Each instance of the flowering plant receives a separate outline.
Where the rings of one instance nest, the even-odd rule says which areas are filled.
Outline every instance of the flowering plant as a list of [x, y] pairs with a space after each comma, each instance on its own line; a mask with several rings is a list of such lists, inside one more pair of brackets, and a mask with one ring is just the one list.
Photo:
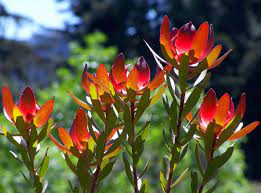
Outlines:
[[[36, 163], [36, 156], [39, 156], [40, 144], [45, 138], [49, 138], [62, 153], [64, 160], [78, 181], [71, 188], [73, 193], [97, 193], [106, 178], [110, 173], [120, 153], [121, 155], [127, 176], [134, 193], [142, 193], [149, 192], [149, 186], [146, 173], [149, 169], [148, 163], [140, 167], [145, 144], [148, 138], [149, 126], [154, 116], [149, 117], [142, 127], [137, 127], [141, 118], [145, 119], [144, 112], [162, 97], [168, 120], [164, 120], [169, 126], [167, 131], [162, 127], [166, 148], [166, 154], [162, 159], [162, 168], [159, 174], [159, 185], [164, 193], [170, 193], [190, 172], [191, 176], [191, 193], [213, 192], [218, 184], [216, 177], [220, 169], [232, 156], [234, 149], [234, 141], [245, 136], [259, 126], [260, 122], [256, 121], [244, 127], [242, 121], [246, 108], [246, 95], [242, 94], [236, 110], [229, 94], [224, 94], [218, 102], [215, 90], [210, 89], [203, 98], [204, 91], [210, 79], [210, 70], [220, 64], [229, 54], [232, 50], [227, 51], [223, 56], [219, 57], [223, 46], [218, 45], [213, 48], [214, 42], [213, 26], [205, 22], [196, 30], [195, 26], [190, 22], [184, 25], [180, 29], [174, 28], [170, 30], [170, 23], [166, 15], [161, 24], [159, 40], [163, 59], [146, 43], [158, 66], [155, 77], [151, 80], [151, 71], [150, 66], [142, 56], [138, 59], [131, 69], [126, 63], [122, 53], [117, 56], [109, 73], [103, 64], [99, 65], [95, 74], [88, 72], [88, 65], [83, 69], [81, 85], [87, 95], [85, 100], [76, 97], [72, 92], [68, 91], [73, 100], [80, 106], [72, 123], [71, 127], [68, 131], [50, 118], [54, 105], [54, 99], [48, 101], [41, 107], [37, 104], [34, 93], [30, 87], [26, 88], [19, 97], [18, 103], [15, 103], [7, 86], [2, 88], [2, 101], [6, 118], [17, 128], [18, 133], [11, 133], [3, 126], [1, 135], [5, 137], [18, 148], [21, 157], [12, 151], [14, 158], [26, 166], [30, 175], [22, 174], [28, 182], [32, 182], [35, 192], [42, 193], [47, 189], [48, 183], [45, 177], [49, 163], [48, 148], [40, 163]], [[188, 150], [188, 144], [195, 142], [195, 157], [198, 169], [194, 171], [188, 168], [176, 178], [178, 165], [182, 161]], [[226, 149], [224, 143], [230, 143], [230, 147]], [[59, 138], [53, 133], [57, 129]], [[216, 150], [223, 148], [221, 152]]]

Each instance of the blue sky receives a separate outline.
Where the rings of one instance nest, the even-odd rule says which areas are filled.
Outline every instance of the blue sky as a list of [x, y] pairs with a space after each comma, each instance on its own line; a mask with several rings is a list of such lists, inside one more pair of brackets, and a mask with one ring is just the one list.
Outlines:
[[0, 0], [4, 4], [6, 8], [9, 12], [25, 16], [31, 19], [35, 22], [34, 24], [30, 23], [25, 23], [24, 25], [17, 27], [11, 22], [5, 25], [5, 36], [9, 38], [22, 39], [29, 39], [34, 32], [39, 31], [40, 25], [50, 28], [58, 29], [62, 29], [64, 26], [64, 22], [72, 23], [78, 20], [68, 11], [64, 12], [68, 6], [68, 3], [62, 2], [64, 3], [58, 3], [54, 0]]

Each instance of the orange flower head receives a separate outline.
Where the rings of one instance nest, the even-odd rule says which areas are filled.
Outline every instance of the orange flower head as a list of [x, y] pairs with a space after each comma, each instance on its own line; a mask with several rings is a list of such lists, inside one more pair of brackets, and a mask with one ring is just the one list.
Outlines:
[[[218, 138], [222, 131], [226, 129], [235, 118], [238, 117], [243, 118], [246, 108], [246, 95], [242, 93], [239, 104], [236, 110], [235, 110], [233, 102], [229, 94], [225, 94], [221, 97], [219, 101], [216, 100], [216, 94], [214, 90], [210, 89], [207, 94], [204, 98], [199, 110], [198, 116], [200, 124], [200, 129], [205, 133], [207, 128], [210, 123], [212, 123], [214, 127], [215, 136]], [[234, 140], [242, 137], [246, 135], [255, 129], [260, 123], [259, 121], [254, 122], [245, 127], [241, 129], [242, 125], [239, 120], [238, 124], [233, 128], [235, 131], [227, 140]]]
[[[89, 131], [87, 118], [84, 110], [82, 109], [78, 109], [76, 116], [70, 129], [68, 133], [63, 127], [59, 127], [58, 130], [59, 136], [62, 142], [62, 144], [57, 141], [50, 133], [48, 134], [50, 138], [59, 149], [64, 152], [74, 156], [79, 157], [84, 156], [86, 153], [86, 147], [87, 149], [89, 143], [95, 143], [92, 138]], [[118, 129], [113, 129], [110, 135], [107, 139], [107, 142], [105, 146], [105, 151], [112, 145], [111, 141], [113, 137], [117, 130]], [[99, 138], [100, 133], [98, 131], [94, 131], [96, 138]]]
[[4, 113], [7, 119], [13, 124], [15, 124], [18, 117], [22, 117], [25, 123], [29, 124], [33, 123], [33, 125], [37, 128], [42, 127], [49, 119], [51, 115], [54, 105], [54, 100], [51, 100], [47, 101], [41, 108], [36, 102], [36, 100], [33, 92], [31, 88], [30, 87], [26, 87], [20, 96], [19, 99], [18, 103], [15, 104], [11, 93], [8, 87], [4, 86], [2, 89], [2, 101], [4, 109]]
[[133, 68], [128, 72], [129, 65], [125, 65], [125, 59], [123, 53], [119, 54], [114, 63], [112, 67], [109, 75], [110, 79], [113, 84], [115, 91], [122, 95], [126, 95], [127, 91], [127, 89], [131, 89], [135, 91], [137, 94], [141, 94], [144, 89], [148, 88], [152, 91], [156, 89], [163, 83], [165, 79], [164, 78], [165, 73], [162, 70], [158, 71], [154, 79], [150, 81], [150, 68], [144, 57], [140, 57], [136, 62]]
[[183, 54], [187, 54], [189, 57], [189, 64], [191, 67], [195, 66], [200, 62], [206, 58], [208, 65], [208, 69], [214, 68], [219, 65], [232, 50], [230, 50], [218, 59], [219, 56], [222, 49], [222, 45], [218, 45], [213, 48], [214, 42], [214, 37], [213, 26], [208, 24], [208, 22], [203, 22], [197, 30], [194, 25], [190, 22], [185, 24], [179, 29], [175, 28], [175, 27], [170, 30], [170, 24], [169, 20], [167, 16], [165, 16], [162, 22], [160, 33], [160, 43], [163, 50], [163, 54], [172, 60], [174, 59], [179, 62]]

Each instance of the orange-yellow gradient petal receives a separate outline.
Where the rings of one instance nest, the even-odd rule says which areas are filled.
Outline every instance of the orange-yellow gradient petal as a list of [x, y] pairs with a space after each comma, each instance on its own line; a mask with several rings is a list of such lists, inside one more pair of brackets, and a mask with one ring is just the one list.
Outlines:
[[13, 109], [15, 105], [13, 99], [12, 95], [10, 91], [7, 86], [4, 86], [2, 89], [2, 101], [4, 109], [4, 112], [5, 110], [7, 116], [9, 117], [7, 117], [10, 121], [13, 117]]
[[49, 119], [53, 110], [54, 104], [54, 100], [50, 100], [46, 102], [40, 109], [37, 113], [35, 117], [34, 118], [34, 125], [38, 128], [43, 126]]
[[251, 132], [255, 129], [260, 125], [260, 122], [258, 121], [256, 121], [252, 123], [243, 128], [239, 131], [235, 132], [228, 140], [233, 140], [241, 138], [245, 136]]

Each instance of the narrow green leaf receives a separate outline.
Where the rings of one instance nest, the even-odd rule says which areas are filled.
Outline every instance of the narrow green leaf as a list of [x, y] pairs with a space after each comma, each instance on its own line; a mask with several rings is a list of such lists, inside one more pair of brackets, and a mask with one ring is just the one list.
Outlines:
[[132, 130], [133, 130], [133, 126], [131, 114], [128, 106], [126, 105], [125, 104], [124, 109], [123, 118], [126, 132], [127, 132], [129, 139], [129, 141], [133, 141], [133, 137], [134, 138]]
[[218, 172], [218, 169], [221, 167], [229, 160], [233, 153], [234, 148], [232, 147], [231, 147], [227, 149], [227, 151], [210, 161], [208, 165], [204, 176], [203, 181], [205, 184], [211, 180]]
[[141, 173], [139, 176], [139, 179], [143, 177], [143, 175], [145, 175], [149, 168], [149, 166], [150, 160], [148, 160]]
[[178, 107], [177, 103], [173, 100], [171, 105], [170, 108], [169, 116], [170, 118], [170, 122], [171, 128], [174, 134], [176, 135], [177, 133], [177, 128], [178, 112]]
[[171, 186], [171, 188], [173, 188], [181, 182], [184, 178], [188, 176], [189, 172], [189, 168], [187, 168], [178, 178]]
[[173, 145], [171, 152], [171, 156], [170, 161], [171, 159], [170, 163], [171, 165], [175, 165], [174, 164], [179, 162], [180, 150], [180, 148], [176, 145], [174, 143], [174, 147]]
[[209, 81], [210, 77], [210, 73], [208, 74], [207, 74], [200, 84], [197, 85], [193, 90], [186, 102], [182, 113], [184, 118], [184, 116], [185, 116], [195, 107], [199, 100], [202, 92], [205, 88], [207, 84]]
[[167, 180], [161, 170], [160, 173], [160, 182], [162, 190], [164, 193], [166, 192], [166, 188]]
[[203, 168], [200, 158], [201, 157], [200, 154], [199, 149], [197, 144], [196, 143], [195, 152], [195, 156], [197, 165], [200, 172], [203, 177], [204, 171], [203, 173]]
[[198, 176], [197, 172], [193, 172], [192, 170], [191, 175], [191, 187], [192, 193], [197, 193], [198, 187]]
[[77, 169], [75, 165], [73, 163], [68, 155], [68, 154], [65, 153], [64, 156], [65, 162], [66, 160], [67, 165], [72, 171], [73, 173], [77, 175]]
[[185, 136], [181, 141], [182, 142], [180, 142], [182, 146], [186, 144], [191, 140], [195, 133], [197, 129], [197, 124], [192, 124]]
[[103, 131], [102, 134], [101, 132], [97, 141], [97, 145], [95, 150], [96, 158], [98, 162], [101, 162], [102, 158], [104, 154], [104, 150], [106, 143], [106, 139], [105, 134]]
[[140, 193], [147, 193], [148, 191], [148, 181], [145, 179], [144, 179], [141, 186]]
[[126, 173], [129, 180], [132, 185], [134, 184], [133, 179], [132, 172], [131, 171], [130, 164], [128, 160], [127, 156], [125, 152], [123, 152], [123, 160], [125, 168]]
[[209, 123], [209, 124], [206, 131], [204, 138], [204, 145], [205, 149], [206, 159], [209, 160], [211, 159], [211, 155], [213, 148], [213, 141], [215, 140], [214, 137], [214, 125], [211, 123]]
[[213, 183], [215, 184], [213, 185], [208, 189], [206, 193], [213, 193], [216, 189], [218, 186], [218, 182], [215, 182], [217, 183]]
[[39, 175], [42, 179], [44, 177], [48, 169], [49, 163], [49, 157], [47, 154], [44, 159], [39, 172]]
[[113, 166], [115, 162], [116, 161], [112, 161], [108, 163], [102, 170], [100, 174], [98, 179], [99, 181], [100, 182], [109, 175], [112, 170]]
[[149, 108], [150, 100], [150, 90], [148, 89], [146, 89], [142, 95], [137, 106], [137, 108], [134, 119], [133, 124], [135, 125], [139, 120], [146, 109], [148, 106]]
[[137, 164], [139, 161], [141, 155], [144, 149], [144, 141], [143, 141], [141, 136], [138, 136], [136, 140], [135, 141], [133, 149], [133, 156], [132, 154], [133, 158], [133, 162]]
[[110, 107], [107, 111], [106, 119], [105, 128], [105, 133], [107, 137], [115, 127], [116, 121], [117, 121], [117, 117], [112, 107]]
[[179, 72], [180, 87], [181, 93], [185, 93], [186, 89], [186, 84], [188, 77], [189, 63], [189, 59], [188, 55], [184, 54], [183, 55], [181, 58], [179, 66], [180, 67]]

